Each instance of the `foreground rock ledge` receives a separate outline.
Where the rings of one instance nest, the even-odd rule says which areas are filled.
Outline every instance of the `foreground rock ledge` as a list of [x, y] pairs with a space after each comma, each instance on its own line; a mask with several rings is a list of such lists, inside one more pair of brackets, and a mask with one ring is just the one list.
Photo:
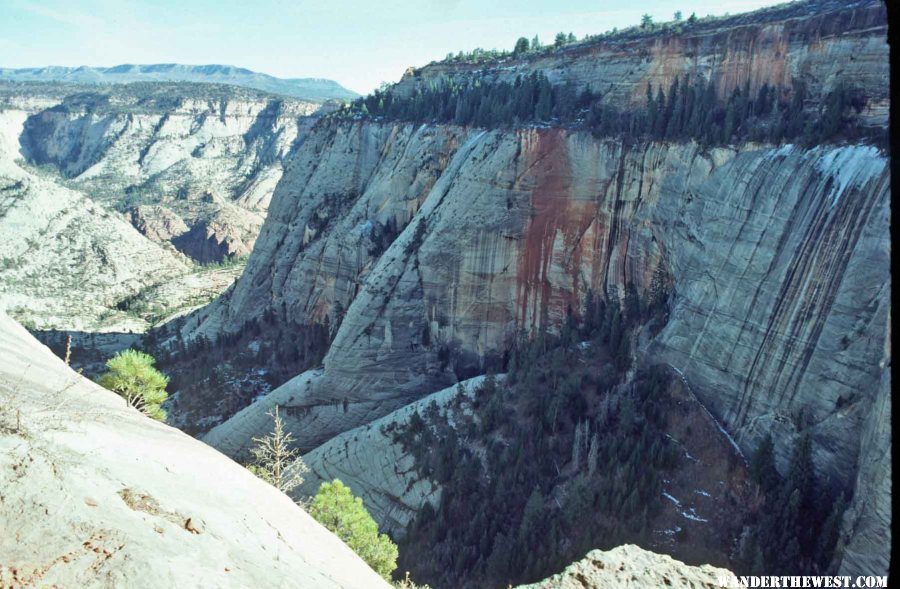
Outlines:
[[143, 588], [243, 587], [376, 588], [389, 586], [354, 553], [283, 494], [259, 480], [227, 457], [173, 428], [151, 420], [126, 407], [122, 399], [72, 371], [18, 324], [0, 311], [0, 587], [139, 587]]
[[592, 550], [581, 560], [570, 565], [562, 572], [538, 583], [520, 586], [516, 589], [575, 589], [623, 587], [630, 588], [665, 587], [720, 588], [719, 578], [734, 576], [729, 570], [708, 565], [691, 566], [667, 556], [647, 551], [633, 545], [623, 545], [608, 551]]

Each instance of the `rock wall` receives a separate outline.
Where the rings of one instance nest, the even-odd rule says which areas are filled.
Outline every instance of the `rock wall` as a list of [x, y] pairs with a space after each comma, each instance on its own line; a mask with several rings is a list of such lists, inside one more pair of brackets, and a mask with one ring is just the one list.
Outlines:
[[74, 372], [4, 314], [0, 314], [0, 530], [0, 580], [4, 587], [48, 586], [63, 587], [257, 587], [388, 588], [388, 584], [340, 541], [283, 494], [211, 448], [126, 406], [124, 400]]
[[[767, 431], [775, 436], [778, 465], [783, 469], [800, 433], [812, 433], [817, 470], [827, 483], [856, 493], [847, 529], [846, 570], [884, 571], [888, 547], [884, 542], [869, 556], [864, 548], [889, 536], [889, 487], [880, 474], [891, 470], [884, 452], [891, 430], [884, 420], [885, 341], [890, 302], [889, 175], [887, 154], [869, 145], [777, 146], [750, 144], [703, 149], [694, 143], [631, 143], [564, 128], [475, 129], [446, 126], [327, 120], [318, 125], [297, 152], [275, 192], [271, 212], [244, 275], [234, 289], [201, 313], [198, 332], [212, 337], [272, 308], [300, 323], [341, 320], [322, 368], [303, 373], [209, 432], [204, 440], [232, 455], [242, 455], [268, 422], [265, 413], [276, 404], [285, 408], [289, 427], [306, 450], [484, 369], [485, 358], [501, 353], [519, 330], [558, 326], [570, 307], [577, 312], [588, 290], [615, 301], [632, 284], [642, 296], [667, 295], [670, 308], [667, 326], [639, 350], [646, 362], [666, 362], [682, 373], [701, 401], [749, 454]], [[811, 108], [828, 88], [842, 81], [864, 87], [877, 111], [888, 105], [883, 5], [867, 0], [850, 4], [818, 0], [719, 21], [675, 61], [661, 47], [686, 41], [667, 34], [627, 39], [614, 48], [634, 54], [624, 62], [604, 43], [579, 45], [484, 72], [483, 76], [515, 76], [519, 65], [542, 69], [558, 83], [561, 73], [597, 88], [625, 88], [609, 97], [624, 104], [644, 91], [650, 70], [669, 77], [689, 70], [664, 64], [710, 64], [702, 73], [753, 84], [798, 74], [811, 91]], [[378, 228], [392, 218], [402, 230], [385, 252], [373, 247]], [[437, 65], [420, 71], [417, 84], [466, 68]], [[654, 50], [670, 57], [654, 63]]]
[[589, 88], [612, 103], [644, 104], [648, 82], [656, 89], [661, 85], [667, 92], [675, 76], [714, 79], [720, 96], [725, 97], [748, 82], [753, 95], [763, 83], [789, 88], [794, 80], [804, 82], [809, 98], [807, 105], [812, 108], [841, 81], [864, 90], [870, 100], [869, 115], [873, 124], [886, 124], [888, 119], [889, 87], [886, 9], [881, 0], [809, 0], [781, 5], [731, 17], [705, 19], [693, 25], [672, 23], [661, 31], [628, 30], [602, 38], [578, 42], [553, 50], [481, 63], [433, 63], [420, 68], [410, 68], [396, 87], [397, 92], [409, 95], [415, 88], [447, 80], [460, 80], [477, 73], [480, 79], [513, 82], [517, 76], [542, 71], [554, 85], [572, 81], [578, 89]]

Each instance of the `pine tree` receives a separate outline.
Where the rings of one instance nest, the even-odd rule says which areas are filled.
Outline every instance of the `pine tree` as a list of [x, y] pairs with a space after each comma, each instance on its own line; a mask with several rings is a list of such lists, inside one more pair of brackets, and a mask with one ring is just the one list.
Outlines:
[[514, 48], [514, 54], [518, 55], [519, 54], [528, 52], [529, 48], [529, 43], [528, 39], [524, 37], [520, 37], [517, 41]]
[[166, 390], [169, 379], [154, 367], [155, 360], [151, 355], [135, 350], [129, 349], [118, 353], [106, 363], [108, 371], [100, 376], [97, 382], [102, 386], [122, 396], [130, 406], [135, 408], [153, 419], [164, 421], [167, 414], [161, 405], [168, 397]]
[[365, 508], [361, 499], [356, 497], [339, 479], [329, 482], [323, 482], [310, 505], [309, 512], [311, 516], [341, 539], [371, 567], [388, 581], [396, 566], [398, 551], [397, 547], [386, 534], [379, 534], [377, 524]]
[[760, 487], [765, 494], [772, 494], [777, 488], [780, 478], [775, 466], [774, 451], [774, 443], [771, 434], [767, 434], [762, 441], [751, 459], [750, 466], [750, 476]]
[[815, 561], [819, 564], [821, 572], [830, 574], [829, 565], [832, 561], [835, 553], [835, 547], [838, 541], [841, 525], [846, 507], [846, 501], [842, 493], [834, 503], [828, 517], [823, 524], [817, 543], [815, 557]]

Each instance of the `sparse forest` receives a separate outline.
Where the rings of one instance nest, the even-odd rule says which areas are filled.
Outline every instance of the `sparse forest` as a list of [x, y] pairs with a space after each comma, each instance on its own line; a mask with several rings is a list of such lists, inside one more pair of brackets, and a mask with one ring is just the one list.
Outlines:
[[571, 83], [553, 84], [541, 70], [526, 76], [518, 76], [513, 83], [484, 81], [471, 77], [459, 82], [445, 80], [431, 86], [417, 88], [411, 96], [400, 96], [389, 88], [379, 90], [348, 105], [334, 116], [365, 116], [401, 121], [447, 123], [491, 128], [522, 125], [546, 124], [565, 125], [588, 129], [598, 136], [622, 137], [626, 140], [695, 140], [704, 145], [723, 145], [747, 141], [777, 143], [796, 142], [811, 145], [829, 141], [868, 139], [883, 140], [881, 132], [862, 127], [857, 116], [868, 102], [865, 93], [841, 84], [827, 95], [816, 111], [807, 108], [807, 90], [798, 80], [788, 88], [763, 85], [753, 94], [748, 83], [731, 89], [727, 100], [723, 100], [715, 83], [702, 78], [676, 77], [668, 88], [646, 86], [646, 100], [640, 108], [627, 110], [611, 104], [600, 95]]
[[[593, 548], [608, 549], [628, 542], [660, 551], [658, 523], [668, 481], [690, 456], [673, 437], [668, 421], [678, 403], [670, 394], [674, 376], [666, 366], [633, 367], [631, 348], [640, 329], [659, 330], [666, 319], [665, 296], [643, 299], [629, 286], [620, 305], [589, 294], [582, 313], [570, 313], [557, 336], [543, 332], [519, 340], [508, 355], [505, 379], [489, 376], [476, 391], [469, 411], [458, 410], [466, 395], [460, 390], [452, 419], [436, 403], [390, 432], [414, 457], [419, 473], [439, 483], [444, 491], [437, 509], [428, 504], [414, 519], [400, 545], [400, 567], [436, 587], [504, 587], [547, 577]], [[722, 557], [738, 572], [805, 574], [826, 570], [833, 554], [843, 501], [833, 504], [817, 486], [807, 438], [798, 448], [790, 473], [782, 479], [775, 469], [769, 444], [751, 464], [751, 481], [761, 502], [734, 505], [733, 537], [739, 536], [742, 514], [749, 513], [738, 554], [726, 548]], [[688, 542], [686, 529], [675, 526], [674, 542]], [[708, 562], [708, 556], [696, 553], [697, 562]], [[686, 555], [697, 548], [683, 545]]]
[[669, 372], [661, 367], [640, 370], [634, 380], [625, 384], [625, 373], [630, 367], [629, 347], [639, 325], [660, 320], [665, 305], [642, 305], [634, 289], [629, 287], [624, 309], [589, 295], [582, 323], [571, 312], [559, 335], [542, 332], [529, 339], [522, 338], [509, 354], [505, 380], [489, 376], [472, 401], [474, 417], [453, 428], [435, 403], [422, 414], [414, 413], [408, 425], [392, 433], [415, 457], [418, 470], [444, 487], [441, 504], [436, 510], [427, 505], [413, 521], [401, 546], [401, 568], [436, 587], [500, 587], [545, 577], [595, 547], [610, 548], [624, 542], [649, 542], [650, 522], [661, 504], [662, 474], [680, 464], [680, 453], [664, 434]]

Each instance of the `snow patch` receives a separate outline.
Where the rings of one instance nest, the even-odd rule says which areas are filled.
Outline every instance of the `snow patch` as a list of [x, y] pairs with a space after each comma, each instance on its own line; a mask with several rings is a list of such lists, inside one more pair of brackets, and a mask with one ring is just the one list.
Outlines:
[[703, 403], [702, 404], [694, 393], [682, 371], [673, 365], [669, 364], [669, 365], [679, 376], [696, 402], [697, 402], [728, 441], [745, 463], [746, 464], [747, 460], [740, 447], [734, 439], [724, 428], [720, 423], [706, 407]]
[[662, 491], [662, 496], [663, 496], [671, 501], [674, 505], [679, 506], [681, 505], [679, 501], [675, 497], [668, 493], [664, 491], [663, 493]]
[[[680, 514], [687, 519], [703, 523], [710, 521], [697, 515], [694, 507], [688, 507], [686, 512], [684, 509], [679, 509]], [[664, 491], [662, 495], [673, 503], [676, 507], [681, 508], [682, 506], [680, 501], [670, 494]]]

